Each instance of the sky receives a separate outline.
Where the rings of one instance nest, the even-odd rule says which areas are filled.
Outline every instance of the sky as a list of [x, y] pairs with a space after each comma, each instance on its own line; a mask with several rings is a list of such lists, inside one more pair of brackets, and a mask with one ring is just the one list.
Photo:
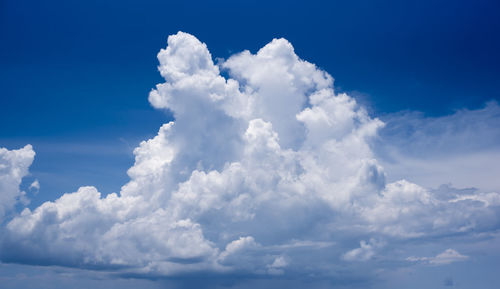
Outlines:
[[500, 209], [500, 85], [500, 33], [499, 4], [495, 1], [232, 1], [2, 1], [0, 7], [0, 280], [7, 288], [94, 288], [256, 288], [494, 288], [498, 284]]

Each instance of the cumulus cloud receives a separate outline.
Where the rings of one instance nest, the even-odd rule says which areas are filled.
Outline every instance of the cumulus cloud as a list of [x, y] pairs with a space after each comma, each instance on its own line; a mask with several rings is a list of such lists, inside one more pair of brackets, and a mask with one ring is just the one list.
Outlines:
[[377, 249], [383, 246], [384, 244], [372, 238], [368, 242], [364, 241], [364, 240], [360, 242], [360, 247], [354, 249], [347, 252], [343, 255], [343, 259], [347, 261], [366, 261], [371, 259], [375, 254], [376, 249]]
[[16, 203], [20, 201], [26, 204], [27, 200], [24, 191], [20, 191], [19, 187], [23, 178], [28, 174], [28, 170], [33, 161], [35, 154], [31, 145], [26, 145], [25, 147], [17, 150], [8, 150], [5, 148], [0, 148], [0, 223], [1, 223], [6, 214], [11, 211]]
[[284, 256], [279, 256], [274, 259], [273, 263], [267, 266], [268, 270], [268, 274], [275, 275], [279, 275], [284, 274], [284, 270], [282, 270], [290, 264]]
[[448, 249], [433, 257], [408, 257], [407, 259], [408, 261], [425, 263], [433, 265], [444, 265], [456, 262], [463, 261], [467, 260], [469, 257], [461, 254], [456, 251], [452, 249]]
[[29, 187], [30, 190], [34, 191], [35, 195], [40, 189], [40, 185], [38, 179], [35, 179], [31, 184]]
[[[27, 208], [7, 223], [1, 242], [0, 259], [6, 262], [59, 265], [109, 270], [146, 276], [168, 276], [194, 272], [262, 274], [279, 275], [291, 271], [306, 274], [328, 273], [332, 264], [342, 259], [349, 261], [371, 261], [386, 243], [432, 237], [437, 238], [458, 234], [490, 231], [498, 228], [499, 196], [495, 192], [481, 195], [449, 189], [446, 193], [430, 190], [406, 180], [388, 182], [385, 171], [375, 157], [372, 145], [384, 123], [372, 117], [350, 95], [335, 93], [331, 76], [295, 54], [293, 47], [286, 39], [275, 39], [255, 53], [243, 51], [215, 64], [206, 45], [190, 34], [180, 32], [169, 37], [167, 47], [158, 54], [159, 70], [165, 81], [150, 92], [149, 100], [155, 108], [169, 110], [176, 120], [163, 125], [154, 138], [143, 142], [134, 150], [135, 164], [127, 171], [130, 178], [118, 194], [101, 195], [95, 187], [84, 187], [31, 210]], [[319, 262], [304, 261], [312, 251]], [[352, 250], [352, 240], [361, 246]], [[221, 71], [227, 72], [228, 77], [222, 76]]]

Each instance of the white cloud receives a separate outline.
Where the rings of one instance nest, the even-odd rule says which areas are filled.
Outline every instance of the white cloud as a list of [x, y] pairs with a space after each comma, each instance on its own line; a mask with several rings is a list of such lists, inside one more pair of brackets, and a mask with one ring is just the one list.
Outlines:
[[273, 260], [272, 264], [270, 264], [267, 266], [268, 270], [268, 274], [273, 275], [280, 275], [284, 274], [284, 268], [288, 266], [289, 264], [289, 262], [285, 256], [278, 256]]
[[35, 179], [31, 184], [29, 187], [29, 189], [34, 191], [36, 194], [40, 189], [40, 185], [38, 179]]
[[[128, 273], [159, 276], [196, 272], [241, 272], [257, 274], [284, 274], [290, 270], [304, 274], [328, 271], [331, 264], [339, 259], [370, 261], [385, 242], [432, 237], [437, 238], [470, 231], [489, 231], [497, 228], [498, 194], [477, 195], [478, 202], [470, 204], [475, 195], [454, 194], [451, 188], [446, 196], [405, 180], [389, 182], [372, 149], [372, 144], [383, 124], [378, 118], [372, 118], [350, 95], [334, 93], [332, 77], [312, 64], [300, 59], [289, 42], [283, 39], [275, 39], [255, 54], [245, 51], [215, 65], [206, 46], [193, 36], [180, 32], [169, 37], [167, 47], [158, 54], [160, 74], [167, 80], [150, 93], [149, 100], [154, 107], [171, 111], [176, 121], [163, 125], [155, 137], [142, 143], [134, 150], [135, 163], [128, 171], [130, 181], [123, 186], [120, 193], [103, 196], [93, 187], [83, 187], [52, 202], [47, 202], [32, 211], [27, 209], [7, 223], [0, 253], [2, 261], [120, 270]], [[334, 254], [328, 261], [301, 263], [304, 248], [318, 250], [315, 256]], [[369, 240], [356, 249], [348, 248], [346, 239]], [[222, 77], [219, 70], [227, 70], [229, 78]]]
[[371, 259], [375, 254], [377, 249], [383, 246], [384, 246], [384, 242], [378, 241], [372, 238], [368, 241], [370, 242], [362, 241], [360, 243], [360, 247], [349, 251], [345, 253], [342, 257], [344, 260], [349, 261], [367, 261]]
[[408, 257], [407, 260], [413, 262], [420, 262], [427, 263], [433, 265], [444, 265], [456, 262], [463, 261], [467, 260], [469, 257], [461, 254], [456, 251], [452, 249], [448, 249], [433, 257]]
[[19, 187], [23, 178], [28, 174], [28, 170], [34, 158], [35, 154], [31, 145], [26, 145], [25, 147], [17, 150], [8, 150], [5, 148], [0, 148], [0, 224], [2, 221], [4, 216], [13, 209], [14, 205], [19, 201], [26, 203], [25, 192], [19, 190]]

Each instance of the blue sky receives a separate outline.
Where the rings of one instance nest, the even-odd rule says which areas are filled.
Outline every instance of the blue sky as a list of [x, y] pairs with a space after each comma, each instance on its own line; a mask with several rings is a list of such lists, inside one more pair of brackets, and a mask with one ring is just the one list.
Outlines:
[[[68, 283], [107, 288], [113, 284], [134, 287], [198, 286], [182, 276], [198, 271], [218, 285], [227, 283], [236, 288], [257, 284], [261, 287], [286, 286], [287, 282], [344, 288], [417, 288], [472, 287], [491, 288], [498, 280], [491, 268], [498, 265], [498, 208], [500, 144], [500, 85], [500, 36], [499, 4], [495, 1], [303, 1], [72, 1], [0, 1], [0, 146], [12, 151], [31, 143], [36, 154], [30, 167], [29, 149], [20, 154], [23, 176], [20, 190], [8, 191], [18, 195], [13, 208], [2, 221], [2, 234], [11, 220], [26, 221], [18, 216], [25, 206], [33, 211], [46, 201], [53, 201], [84, 186], [95, 186], [103, 197], [113, 192], [132, 196], [137, 193], [132, 185], [122, 190], [122, 185], [134, 183], [144, 195], [154, 192], [141, 177], [158, 174], [172, 177], [157, 184], [161, 189], [188, 181], [190, 192], [209, 185], [183, 173], [218, 171], [223, 176], [235, 173], [222, 165], [237, 162], [253, 173], [262, 154], [239, 155], [252, 149], [236, 145], [265, 135], [273, 142], [272, 130], [277, 132], [280, 157], [287, 158], [286, 149], [308, 155], [307, 145], [314, 149], [327, 138], [342, 140], [346, 130], [367, 134], [361, 143], [349, 144], [353, 149], [338, 152], [340, 156], [353, 154], [364, 165], [339, 171], [334, 165], [340, 158], [318, 166], [346, 179], [367, 169], [367, 179], [354, 185], [333, 179], [328, 186], [350, 191], [348, 198], [369, 206], [374, 217], [387, 205], [386, 201], [365, 200], [362, 192], [373, 190], [391, 195], [399, 189], [419, 196], [420, 203], [435, 199], [433, 206], [413, 207], [418, 213], [439, 215], [432, 223], [415, 224], [401, 216], [402, 223], [364, 224], [373, 231], [329, 230], [325, 227], [342, 227], [346, 212], [339, 212], [338, 203], [305, 180], [302, 186], [318, 193], [318, 199], [305, 205], [293, 204], [301, 217], [293, 218], [287, 208], [275, 208], [298, 226], [288, 226], [267, 211], [271, 204], [253, 204], [254, 212], [228, 207], [226, 213], [237, 219], [252, 215], [255, 222], [244, 221], [239, 232], [232, 223], [222, 228], [212, 225], [223, 217], [214, 212], [189, 216], [194, 223], [188, 236], [198, 236], [197, 226], [203, 229], [202, 252], [168, 257], [185, 264], [198, 260], [203, 269], [181, 269], [181, 277], [159, 268], [142, 275], [135, 270], [125, 271], [138, 279], [121, 278], [121, 271], [97, 257], [115, 259], [103, 253], [92, 252], [93, 264], [61, 258], [61, 254], [81, 256], [63, 241], [29, 234], [24, 248], [10, 244], [17, 236], [1, 239], [4, 252], [11, 247], [13, 254], [1, 253], [0, 276], [10, 288], [27, 288], [42, 280], [47, 288]], [[157, 84], [181, 81], [171, 72], [173, 61], [187, 61], [174, 53], [157, 58], [158, 51], [167, 47], [167, 38], [182, 30], [205, 44], [222, 77], [240, 82], [239, 90], [255, 98], [256, 110], [243, 116], [244, 108], [231, 103], [216, 109], [198, 99], [181, 102], [174, 99], [189, 99], [194, 92], [156, 88]], [[290, 54], [286, 44], [270, 42], [275, 38], [285, 38], [297, 57], [317, 66], [313, 71], [306, 66], [296, 73], [312, 79], [313, 87], [283, 87], [280, 75], [262, 68], [272, 64], [257, 57], [260, 48], [269, 47], [271, 58], [279, 58], [278, 50]], [[343, 129], [320, 130], [313, 122], [314, 106], [327, 112], [336, 108], [354, 115]], [[159, 174], [150, 158], [167, 158], [168, 145], [160, 141], [164, 134], [172, 133], [171, 145], [186, 148], [171, 165], [173, 172]], [[334, 88], [337, 106], [311, 100], [309, 93]], [[217, 248], [219, 263], [235, 271], [223, 274], [203, 262]], [[303, 89], [310, 111], [291, 101], [277, 110], [282, 97], [303, 97], [294, 93]], [[435, 225], [457, 212], [461, 205], [467, 213], [438, 230]], [[199, 43], [182, 34], [171, 42], [188, 52], [183, 40], [197, 47]], [[254, 229], [266, 218], [272, 220], [268, 233]], [[248, 249], [231, 257], [229, 243]], [[309, 262], [318, 265], [305, 274], [296, 269]], [[162, 125], [175, 119], [174, 129], [157, 132]], [[29, 244], [46, 243], [46, 256]], [[260, 82], [259, 73], [268, 74], [274, 83]], [[134, 154], [141, 141], [156, 138], [148, 145]], [[43, 274], [27, 264], [60, 266], [43, 268]], [[202, 48], [191, 52], [192, 57], [206, 58]], [[307, 171], [306, 160], [290, 157]], [[6, 181], [1, 190], [11, 189], [17, 181]], [[264, 277], [254, 269], [260, 266], [268, 269]], [[274, 104], [260, 100], [277, 94]], [[483, 215], [476, 210], [481, 202], [487, 207]], [[363, 125], [378, 127], [372, 136]], [[21, 201], [21, 191], [25, 191], [30, 203]], [[387, 234], [388, 230], [402, 230], [398, 236]], [[55, 228], [41, 222], [41, 231]], [[263, 92], [254, 97], [246, 88]], [[153, 88], [160, 96], [147, 98]], [[346, 101], [338, 97], [344, 92], [350, 95]], [[323, 71], [336, 79], [332, 85]], [[29, 188], [36, 179], [41, 188]], [[211, 66], [197, 68], [214, 73]], [[256, 57], [237, 54], [246, 50]], [[350, 100], [358, 101], [355, 109], [349, 105]], [[233, 124], [228, 118], [245, 119]], [[141, 166], [140, 153], [148, 160]], [[302, 248], [321, 248], [312, 253]], [[269, 164], [278, 175], [281, 169]], [[158, 66], [167, 69], [160, 76]], [[274, 236], [274, 229], [285, 237]], [[85, 212], [80, 218], [91, 219]], [[91, 226], [85, 221], [80, 228]]]

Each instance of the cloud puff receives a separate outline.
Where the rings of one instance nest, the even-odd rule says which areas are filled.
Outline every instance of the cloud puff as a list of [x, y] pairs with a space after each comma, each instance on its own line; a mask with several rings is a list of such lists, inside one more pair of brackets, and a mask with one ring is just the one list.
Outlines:
[[[371, 261], [384, 243], [402, 244], [401, 240], [449, 236], [455, 234], [490, 231], [498, 228], [498, 194], [477, 195], [449, 189], [444, 195], [405, 180], [387, 182], [385, 171], [375, 158], [372, 145], [384, 123], [372, 117], [350, 95], [334, 93], [332, 77], [312, 64], [299, 58], [290, 43], [284, 39], [275, 39], [256, 53], [243, 51], [215, 65], [205, 44], [187, 33], [180, 32], [168, 38], [168, 46], [158, 54], [160, 72], [166, 81], [150, 92], [149, 100], [154, 107], [170, 111], [176, 120], [162, 126], [155, 137], [142, 143], [134, 151], [135, 163], [128, 171], [130, 180], [119, 193], [102, 196], [95, 187], [83, 187], [33, 210], [25, 209], [7, 223], [1, 243], [0, 259], [6, 262], [59, 265], [110, 270], [146, 276], [168, 276], [194, 272], [262, 274], [276, 275], [297, 272], [301, 274], [328, 274], [332, 265], [341, 260]], [[351, 241], [370, 240], [354, 250]], [[227, 78], [220, 74], [227, 71]]]
[[378, 242], [372, 238], [368, 242], [364, 241], [364, 240], [360, 242], [360, 247], [347, 252], [343, 255], [343, 259], [347, 261], [366, 261], [371, 259], [375, 254], [376, 249], [381, 248], [384, 244], [380, 242]]
[[37, 194], [40, 189], [40, 185], [38, 179], [35, 179], [31, 184], [29, 187], [29, 189], [34, 191]]
[[25, 192], [19, 190], [19, 187], [23, 178], [28, 174], [28, 170], [34, 159], [35, 153], [33, 150], [31, 145], [26, 145], [25, 147], [17, 150], [8, 150], [5, 148], [0, 148], [0, 224], [2, 221], [4, 216], [11, 211], [16, 203], [24, 199]]
[[433, 257], [408, 257], [407, 260], [409, 261], [416, 262], [420, 262], [427, 263], [433, 265], [444, 265], [456, 262], [467, 260], [469, 257], [461, 254], [456, 251], [452, 249], [448, 249], [443, 252]]

